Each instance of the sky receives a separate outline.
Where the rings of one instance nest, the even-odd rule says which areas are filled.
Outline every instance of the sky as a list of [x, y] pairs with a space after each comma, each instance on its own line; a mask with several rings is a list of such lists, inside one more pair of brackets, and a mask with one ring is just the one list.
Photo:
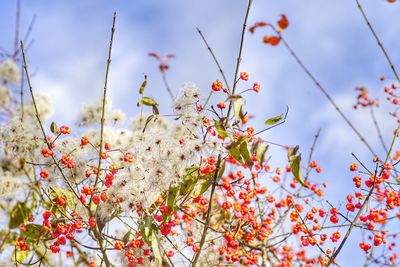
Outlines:
[[[32, 1], [22, 0], [21, 32], [25, 33], [32, 18], [36, 14], [36, 20], [31, 36], [35, 40], [28, 52], [29, 66], [36, 73], [32, 79], [34, 90], [46, 92], [54, 98], [55, 114], [52, 119], [60, 124], [72, 123], [82, 104], [90, 103], [100, 97], [102, 92], [110, 31], [113, 12], [117, 12], [116, 31], [109, 82], [109, 94], [114, 107], [122, 109], [128, 114], [135, 114], [139, 87], [146, 73], [150, 79], [146, 93], [159, 101], [163, 111], [168, 111], [171, 105], [155, 61], [147, 56], [150, 51], [161, 54], [172, 53], [177, 57], [171, 61], [168, 79], [174, 94], [187, 82], [194, 82], [200, 87], [206, 96], [213, 81], [221, 78], [211, 57], [196, 31], [196, 27], [201, 29], [221, 64], [229, 80], [233, 80], [234, 69], [239, 46], [240, 34], [247, 1], [243, 0], [163, 1], [150, 0], [122, 1], [89, 0], [85, 1]], [[277, 22], [280, 14], [287, 14], [290, 24], [284, 35], [286, 39], [299, 56], [332, 96], [335, 101], [376, 150], [384, 156], [367, 110], [353, 110], [356, 94], [353, 87], [368, 86], [372, 97], [381, 97], [381, 107], [376, 113], [387, 145], [390, 141], [395, 124], [387, 115], [389, 108], [385, 103], [380, 75], [393, 76], [383, 55], [368, 29], [353, 0], [305, 0], [301, 1], [285, 0], [255, 0], [249, 18], [249, 24], [259, 21]], [[337, 191], [343, 192], [341, 202], [351, 190], [352, 176], [347, 170], [350, 163], [354, 161], [350, 153], [355, 153], [363, 162], [371, 163], [371, 156], [366, 148], [311, 81], [302, 71], [283, 46], [271, 47], [260, 42], [265, 30], [261, 28], [255, 35], [246, 34], [241, 70], [249, 73], [251, 81], [258, 81], [261, 85], [261, 93], [248, 95], [246, 106], [249, 113], [258, 115], [251, 122], [262, 129], [265, 119], [280, 114], [289, 106], [289, 114], [285, 124], [262, 135], [267, 141], [291, 145], [299, 144], [304, 156], [308, 155], [315, 134], [321, 127], [321, 133], [314, 154], [324, 171], [321, 179], [328, 182], [327, 197], [338, 204]], [[398, 34], [400, 27], [398, 23], [399, 3], [389, 4], [383, 0], [367, 1], [362, 2], [368, 16], [384, 44], [395, 65], [400, 65], [400, 54], [398, 50]], [[12, 51], [14, 39], [16, 1], [0, 0], [0, 46]], [[350, 248], [354, 243], [349, 242], [338, 260], [346, 266], [362, 256], [361, 250], [356, 256]]]

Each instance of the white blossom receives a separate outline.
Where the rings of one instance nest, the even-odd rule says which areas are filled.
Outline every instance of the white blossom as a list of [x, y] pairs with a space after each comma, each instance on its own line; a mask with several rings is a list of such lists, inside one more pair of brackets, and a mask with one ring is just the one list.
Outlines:
[[9, 59], [6, 60], [0, 63], [0, 80], [2, 80], [16, 84], [20, 79], [20, 70], [16, 63], [13, 61]]
[[[99, 99], [93, 104], [84, 106], [81, 110], [77, 123], [80, 126], [87, 126], [99, 124], [101, 123], [102, 108], [103, 104], [103, 99]], [[123, 123], [125, 119], [125, 114], [120, 110], [113, 110], [112, 107], [111, 100], [106, 98], [105, 109], [105, 124], [112, 124]]]
[[4, 171], [0, 169], [0, 197], [5, 197], [15, 195], [22, 189], [22, 182], [20, 181], [9, 172], [4, 172]]
[[[51, 98], [47, 94], [41, 93], [34, 93], [34, 95], [36, 106], [38, 110], [39, 115], [42, 122], [47, 119], [52, 115], [54, 111], [53, 108], [53, 104]], [[36, 113], [34, 105], [32, 99], [31, 100], [30, 96], [28, 100], [24, 101], [23, 108], [24, 114], [26, 115], [36, 122]], [[22, 106], [18, 106], [18, 114], [19, 114], [23, 113], [21, 112]]]
[[197, 107], [197, 103], [200, 98], [200, 91], [195, 84], [191, 83], [186, 83], [182, 89], [181, 89], [180, 93], [174, 102], [174, 109], [175, 113], [179, 118], [183, 125], [189, 130], [198, 130], [202, 123], [202, 119], [204, 118], [204, 114], [198, 111]]
[[39, 141], [40, 139], [40, 133], [36, 125], [33, 121], [28, 118], [22, 122], [19, 117], [15, 117], [8, 122], [0, 128], [0, 140], [4, 154], [7, 157], [13, 159], [23, 159], [27, 160], [31, 158], [36, 149], [40, 147], [43, 141]]

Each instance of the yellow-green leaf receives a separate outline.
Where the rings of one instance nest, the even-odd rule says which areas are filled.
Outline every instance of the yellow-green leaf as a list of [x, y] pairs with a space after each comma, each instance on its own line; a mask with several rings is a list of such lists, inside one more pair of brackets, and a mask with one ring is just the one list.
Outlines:
[[24, 261], [28, 256], [30, 252], [29, 250], [27, 251], [14, 250], [12, 257], [12, 262], [16, 261], [18, 263], [23, 263]]
[[153, 98], [147, 97], [142, 97], [139, 101], [140, 104], [148, 106], [158, 106], [158, 104]]
[[307, 187], [309, 187], [305, 183], [302, 177], [301, 170], [301, 154], [297, 154], [299, 148], [297, 145], [296, 147], [288, 149], [288, 158], [292, 171], [292, 173], [296, 179], [302, 186]]
[[221, 122], [214, 119], [214, 124], [218, 134], [222, 137], [225, 138], [229, 136], [229, 135], [226, 130], [224, 126], [223, 126]]
[[28, 217], [30, 212], [25, 202], [17, 202], [13, 208], [10, 215], [9, 224], [9, 228], [12, 229], [20, 226], [20, 224], [24, 223]]
[[171, 186], [168, 192], [167, 199], [167, 206], [171, 209], [169, 210], [174, 210], [175, 206], [175, 203], [178, 196], [180, 186]]
[[58, 135], [59, 134], [59, 130], [55, 122], [52, 122], [50, 126], [50, 128], [51, 132], [55, 135]]
[[193, 195], [193, 197], [197, 197], [201, 195], [205, 192], [206, 192], [208, 188], [212, 185], [212, 179], [210, 176], [208, 179], [204, 179], [200, 184], [200, 185], [196, 190]]
[[21, 237], [22, 236], [25, 238], [26, 242], [36, 242], [39, 238], [40, 237], [44, 238], [49, 235], [47, 234], [49, 233], [43, 233], [43, 229], [42, 231], [43, 226], [39, 224], [26, 224], [26, 231], [22, 231], [21, 233]]
[[234, 110], [234, 114], [235, 120], [236, 122], [240, 122], [242, 117], [243, 117], [243, 110], [244, 102], [243, 98], [239, 98], [233, 101]]
[[157, 266], [161, 266], [162, 262], [162, 257], [159, 245], [159, 242], [157, 237], [154, 237], [151, 242], [152, 252], [153, 250], [153, 255], [155, 258], [157, 262]]
[[123, 240], [126, 245], [128, 242], [129, 242], [131, 233], [131, 230], [128, 230], [126, 234], [123, 236]]
[[145, 78], [139, 90], [139, 94], [143, 94], [144, 91], [147, 84], [147, 75], [144, 75], [144, 79]]
[[283, 115], [279, 115], [279, 116], [274, 117], [266, 120], [265, 123], [265, 124], [269, 125], [273, 125], [281, 121], [282, 121], [283, 117]]
[[251, 153], [252, 155], [256, 155], [257, 161], [261, 164], [263, 163], [265, 156], [266, 153], [269, 147], [265, 144], [262, 138], [258, 138], [253, 141], [251, 149]]
[[180, 195], [185, 195], [191, 192], [194, 188], [199, 178], [198, 166], [193, 166], [186, 169], [184, 173], [182, 182], [180, 186], [180, 192], [179, 190]]
[[243, 163], [243, 161], [241, 155], [240, 148], [239, 150], [238, 146], [233, 146], [229, 148], [229, 152], [234, 159], [235, 159], [241, 163]]
[[243, 141], [240, 145], [240, 153], [243, 158], [248, 165], [252, 165], [253, 163], [251, 155], [249, 150], [248, 147], [247, 141]]

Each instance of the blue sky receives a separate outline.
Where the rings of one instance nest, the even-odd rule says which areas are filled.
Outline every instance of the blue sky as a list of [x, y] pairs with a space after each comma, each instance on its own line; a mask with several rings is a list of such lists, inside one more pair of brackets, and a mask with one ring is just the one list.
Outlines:
[[[195, 82], [206, 94], [212, 81], [219, 78], [219, 73], [196, 31], [195, 26], [202, 30], [221, 63], [229, 79], [232, 80], [239, 42], [241, 26], [247, 2], [243, 0], [163, 1], [148, 0], [144, 1], [32, 1], [22, 0], [22, 32], [24, 33], [33, 15], [38, 15], [32, 34], [34, 44], [28, 54], [31, 69], [38, 69], [33, 79], [34, 89], [46, 92], [54, 97], [56, 112], [53, 119], [60, 123], [71, 123], [81, 105], [99, 97], [102, 91], [112, 12], [117, 11], [117, 28], [109, 82], [110, 96], [115, 106], [130, 114], [136, 113], [137, 90], [145, 72], [149, 77], [148, 94], [162, 102], [168, 99], [155, 61], [147, 56], [147, 52], [173, 53], [177, 56], [171, 63], [171, 69], [168, 73], [169, 82], [175, 93], [187, 81]], [[355, 0], [327, 0], [279, 1], [255, 0], [249, 19], [250, 24], [261, 20], [275, 22], [282, 13], [287, 15], [291, 24], [285, 33], [287, 40], [336, 101], [376, 150], [382, 152], [370, 118], [367, 111], [355, 111], [351, 108], [355, 100], [354, 86], [366, 85], [374, 97], [383, 97], [380, 75], [391, 76], [389, 67], [356, 8]], [[249, 112], [258, 115], [253, 122], [261, 128], [264, 119], [282, 113], [288, 105], [290, 110], [287, 122], [282, 126], [264, 134], [266, 140], [289, 145], [299, 144], [304, 154], [308, 155], [309, 148], [318, 129], [323, 128], [314, 156], [322, 165], [324, 173], [321, 177], [330, 184], [327, 195], [333, 202], [337, 201], [337, 191], [343, 192], [343, 201], [350, 188], [352, 175], [347, 172], [353, 152], [366, 162], [370, 162], [371, 158], [366, 149], [282, 46], [270, 47], [260, 43], [264, 29], [252, 36], [247, 34], [243, 57], [242, 69], [250, 73], [250, 80], [261, 82], [261, 94], [248, 96], [247, 103]], [[399, 4], [389, 4], [382, 0], [361, 1], [369, 17], [385, 45], [395, 64], [399, 65], [398, 40], [399, 26], [398, 22]], [[9, 50], [13, 48], [15, 15], [15, 1], [0, 0], [0, 45]], [[388, 144], [394, 125], [386, 114], [388, 109], [381, 98], [382, 108], [377, 114]], [[354, 257], [352, 250], [347, 248], [339, 260], [349, 264]], [[168, 110], [170, 103], [164, 102], [163, 110]]]

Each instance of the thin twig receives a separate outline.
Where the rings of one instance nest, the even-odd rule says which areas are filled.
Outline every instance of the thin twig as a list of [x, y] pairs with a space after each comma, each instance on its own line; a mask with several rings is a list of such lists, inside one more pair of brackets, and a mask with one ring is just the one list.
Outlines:
[[376, 33], [370, 22], [363, 9], [363, 8], [360, 3], [359, 0], [355, 0], [356, 4], [357, 4], [358, 8], [362, 15], [371, 32], [373, 36], [377, 42], [387, 61], [390, 66], [391, 69], [397, 80], [398, 81], [400, 82], [400, 77], [389, 55], [382, 42]]
[[[102, 110], [101, 120], [100, 133], [99, 155], [98, 168], [94, 185], [94, 188], [96, 188], [99, 181], [102, 160], [103, 146], [103, 142], [105, 118], [105, 109], [107, 93], [108, 83], [108, 79], [111, 62], [112, 47], [114, 36], [115, 30], [116, 12], [114, 12], [109, 47], [107, 63], [105, 76], [103, 93]], [[104, 262], [107, 267], [111, 265], [106, 252], [103, 245], [103, 238], [99, 229], [97, 223], [94, 229], [94, 234], [99, 243], [100, 249], [102, 253]], [[89, 213], [92, 213], [90, 208], [92, 200], [91, 197], [89, 204]]]
[[311, 170], [310, 166], [313, 154], [316, 144], [317, 141], [321, 131], [321, 128], [319, 128], [319, 129], [315, 136], [314, 135], [314, 140], [312, 146], [311, 145], [309, 156], [307, 165], [306, 170], [306, 175], [304, 180], [307, 181], [309, 174]]
[[24, 91], [23, 93], [24, 83], [23, 67], [23, 63], [21, 63], [22, 65], [21, 69], [21, 73], [20, 90], [20, 101], [21, 117], [21, 122], [23, 121], [24, 117], [24, 106], [23, 97]]
[[20, 0], [17, 0], [16, 16], [16, 20], [15, 33], [14, 46], [13, 61], [16, 62], [17, 58], [18, 50], [19, 50], [18, 46], [19, 42], [19, 38], [20, 22]]
[[374, 110], [372, 105], [370, 105], [370, 111], [371, 117], [372, 119], [376, 130], [380, 141], [383, 148], [386, 154], [388, 153], [388, 150], [386, 145], [383, 139], [383, 137], [378, 123], [376, 118]]
[[[216, 64], [221, 75], [228, 90], [229, 91], [230, 91], [230, 87], [224, 72], [219, 62], [214, 53], [200, 29], [196, 27], [197, 30], [207, 48], [211, 55], [215, 63]], [[205, 102], [204, 107], [206, 107], [214, 91], [211, 90]]]
[[172, 101], [174, 101], [174, 96], [168, 83], [166, 75], [164, 71], [160, 72], [162, 73], [162, 78], [167, 91]]
[[[249, 13], [253, 0], [249, 0], [245, 17], [243, 24], [240, 42], [239, 52], [238, 54], [234, 77], [233, 82], [233, 86], [231, 94], [234, 95], [236, 90], [237, 83], [240, 66], [242, 58], [242, 52], [244, 43], [244, 39], [246, 30], [248, 17]], [[227, 119], [225, 124], [227, 123], [230, 115], [231, 110], [233, 105], [233, 101], [230, 101], [230, 102], [227, 114]]]
[[373, 175], [373, 174], [362, 161], [359, 160], [357, 156], [353, 153], [351, 153], [351, 154], [362, 167], [367, 171], [369, 175]]
[[24, 42], [25, 43], [26, 43], [31, 33], [36, 20], [36, 14], [34, 14], [32, 18], [27, 31], [25, 35], [23, 40]]

